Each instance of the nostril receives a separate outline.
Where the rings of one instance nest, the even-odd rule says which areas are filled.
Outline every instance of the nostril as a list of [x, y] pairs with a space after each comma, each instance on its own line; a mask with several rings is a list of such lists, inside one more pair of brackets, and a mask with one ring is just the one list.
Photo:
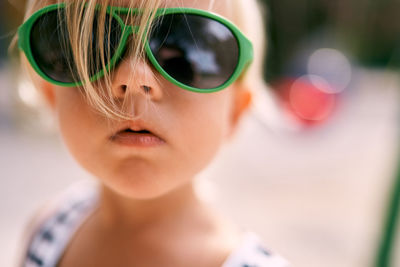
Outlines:
[[127, 90], [128, 89], [127, 85], [119, 84], [121, 85], [116, 86], [112, 88], [112, 92], [114, 96], [114, 97], [119, 98], [124, 98]]
[[145, 92], [145, 93], [149, 93], [151, 89], [151, 87], [144, 85], [142, 85], [142, 87]]
[[[130, 85], [120, 84], [119, 86], [114, 89], [113, 90], [114, 93], [116, 97], [125, 97], [125, 96], [128, 92], [128, 90], [131, 90], [127, 87]], [[151, 93], [153, 89], [152, 88], [151, 86], [143, 85], [142, 85], [137, 89], [143, 90], [146, 95]]]

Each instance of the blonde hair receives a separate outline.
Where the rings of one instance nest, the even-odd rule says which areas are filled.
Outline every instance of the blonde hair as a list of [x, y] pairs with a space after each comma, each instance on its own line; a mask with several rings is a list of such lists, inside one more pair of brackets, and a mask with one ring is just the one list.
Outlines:
[[[112, 72], [106, 72], [106, 62], [110, 62], [110, 58], [104, 58], [105, 54], [110, 56], [110, 45], [108, 45], [108, 51], [104, 51], [104, 38], [99, 38], [99, 42], [94, 51], [91, 45], [92, 39], [92, 31], [97, 31], [97, 36], [104, 36], [104, 24], [112, 21], [106, 21], [106, 9], [108, 5], [119, 6], [120, 0], [94, 0], [90, 1], [80, 0], [29, 0], [25, 16], [26, 21], [35, 11], [47, 5], [57, 3], [65, 3], [65, 14], [67, 27], [77, 74], [76, 80], [83, 81], [82, 91], [88, 102], [98, 111], [109, 118], [130, 119], [125, 110], [125, 98], [121, 101], [113, 97], [112, 86]], [[224, 4], [230, 8], [230, 18], [252, 42], [254, 47], [254, 61], [242, 76], [239, 82], [252, 89], [264, 87], [263, 75], [264, 41], [264, 31], [262, 13], [256, 0], [223, 0]], [[127, 48], [131, 61], [133, 71], [137, 63], [145, 58], [143, 42], [139, 41], [146, 37], [149, 31], [145, 31], [144, 25], [149, 25], [154, 18], [153, 10], [163, 7], [166, 1], [158, 0], [138, 0], [129, 2], [129, 8], [138, 8], [142, 10], [141, 16], [128, 16], [124, 17], [126, 24], [133, 24], [139, 26], [138, 38], [132, 38], [131, 46]], [[104, 72], [103, 78], [95, 82], [90, 82], [90, 74], [95, 70], [96, 62], [100, 62]], [[97, 18], [97, 29], [93, 29], [95, 14]], [[209, 8], [216, 4], [214, 0], [210, 0]], [[94, 59], [88, 55], [98, 55]], [[134, 73], [128, 77], [134, 77]], [[17, 41], [15, 37], [13, 44]]]

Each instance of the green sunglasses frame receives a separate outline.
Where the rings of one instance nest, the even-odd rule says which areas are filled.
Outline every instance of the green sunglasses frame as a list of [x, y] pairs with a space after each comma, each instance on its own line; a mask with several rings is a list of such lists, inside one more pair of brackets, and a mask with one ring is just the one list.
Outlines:
[[[197, 88], [181, 83], [168, 74], [160, 65], [157, 61], [151, 50], [147, 40], [144, 45], [145, 51], [148, 58], [157, 71], [167, 80], [173, 84], [187, 90], [195, 92], [206, 93], [218, 91], [224, 89], [235, 81], [245, 69], [249, 66], [253, 59], [253, 47], [251, 43], [237, 27], [230, 21], [214, 13], [198, 9], [188, 8], [161, 8], [156, 10], [155, 19], [161, 16], [171, 14], [181, 14], [196, 15], [212, 19], [226, 26], [232, 33], [237, 40], [239, 52], [238, 61], [237, 65], [233, 73], [228, 80], [218, 87], [206, 89], [202, 88]], [[18, 28], [18, 46], [25, 54], [29, 62], [33, 68], [42, 78], [51, 83], [59, 86], [70, 87], [75, 87], [84, 85], [82, 81], [67, 83], [54, 80], [45, 74], [40, 68], [34, 59], [30, 44], [30, 36], [32, 28], [35, 23], [42, 15], [55, 10], [65, 8], [66, 3], [60, 3], [47, 6], [37, 11]], [[126, 25], [118, 14], [135, 14], [140, 12], [140, 10], [123, 7], [107, 6], [106, 13], [116, 19], [120, 25], [122, 30], [122, 35], [120, 43], [110, 61], [106, 66], [106, 71], [109, 72], [118, 62], [126, 47], [127, 41], [130, 35], [138, 33], [138, 26]], [[90, 78], [91, 83], [105, 75], [103, 69]]]

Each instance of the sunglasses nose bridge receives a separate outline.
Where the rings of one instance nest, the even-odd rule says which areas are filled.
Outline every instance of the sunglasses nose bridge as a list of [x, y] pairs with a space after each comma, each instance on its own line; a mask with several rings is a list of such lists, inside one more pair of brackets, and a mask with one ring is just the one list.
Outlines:
[[131, 34], [137, 34], [139, 31], [139, 26], [131, 25], [126, 25], [124, 26], [125, 30], [123, 30], [127, 32], [126, 34], [130, 35]]
[[123, 33], [124, 35], [137, 34], [139, 30], [138, 27], [139, 26], [131, 25], [124, 25], [123, 29]]
[[137, 34], [139, 31], [139, 26], [134, 26], [136, 25], [132, 26], [131, 27], [132, 30], [131, 30], [133, 34]]

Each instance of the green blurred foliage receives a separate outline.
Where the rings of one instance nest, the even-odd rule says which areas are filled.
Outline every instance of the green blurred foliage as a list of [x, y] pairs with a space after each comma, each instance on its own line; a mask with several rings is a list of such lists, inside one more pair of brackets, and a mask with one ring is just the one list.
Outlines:
[[8, 56], [8, 47], [13, 37], [17, 31], [18, 25], [22, 22], [24, 13], [25, 5], [26, 0], [0, 0], [0, 63], [5, 60]]
[[400, 11], [400, 0], [321, 0], [261, 0], [267, 6], [268, 14], [267, 18], [269, 37], [269, 43], [265, 75], [267, 80], [271, 81], [285, 74], [285, 68], [286, 64], [296, 51], [309, 37], [319, 33], [328, 34], [333, 46], [339, 46], [352, 56], [357, 63], [366, 66], [385, 68], [398, 68], [400, 64], [400, 23], [397, 18]]

